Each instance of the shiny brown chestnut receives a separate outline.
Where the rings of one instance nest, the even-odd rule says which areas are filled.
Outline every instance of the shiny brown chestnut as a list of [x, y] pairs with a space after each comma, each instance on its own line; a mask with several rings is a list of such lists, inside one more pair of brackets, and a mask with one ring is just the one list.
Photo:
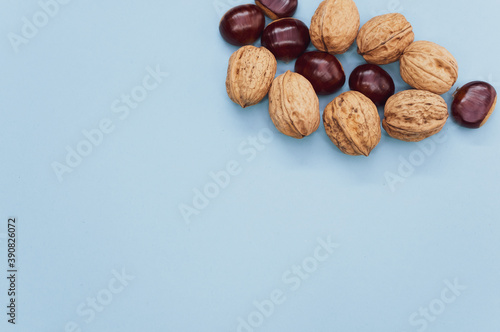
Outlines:
[[372, 64], [364, 64], [354, 69], [349, 78], [349, 85], [351, 90], [360, 92], [370, 99], [378, 106], [383, 106], [386, 102], [395, 92], [395, 85], [393, 80], [389, 74], [379, 66]]
[[282, 60], [288, 62], [298, 57], [306, 50], [310, 43], [309, 29], [302, 21], [292, 18], [283, 18], [272, 22], [265, 28], [262, 37], [262, 45], [272, 52], [278, 60]]
[[281, 18], [290, 17], [295, 13], [298, 5], [298, 0], [256, 0], [255, 2], [258, 7], [270, 18], [274, 20]]
[[265, 17], [261, 10], [255, 5], [240, 5], [229, 10], [222, 18], [219, 25], [219, 30], [222, 37], [229, 43], [236, 46], [252, 45], [261, 35], [265, 27]]
[[295, 71], [309, 80], [318, 95], [326, 95], [331, 94], [339, 90], [345, 84], [346, 78], [342, 65], [335, 56], [325, 52], [314, 51], [312, 52], [306, 52], [298, 58], [295, 64]]
[[452, 115], [456, 122], [462, 126], [469, 128], [475, 129], [479, 128], [485, 124], [494, 110], [496, 105], [497, 97], [497, 93], [494, 87], [486, 82], [478, 81], [473, 81], [463, 86], [454, 94], [454, 98], [451, 109], [452, 109]]

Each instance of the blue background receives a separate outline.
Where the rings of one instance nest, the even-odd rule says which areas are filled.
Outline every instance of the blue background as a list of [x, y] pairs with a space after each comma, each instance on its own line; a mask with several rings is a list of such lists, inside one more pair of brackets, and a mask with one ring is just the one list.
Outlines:
[[[426, 140], [436, 149], [410, 171], [398, 170], [410, 158], [417, 158], [422, 145], [396, 141], [383, 132], [382, 141], [369, 158], [345, 156], [328, 140], [322, 124], [316, 133], [300, 141], [279, 134], [267, 114], [267, 100], [244, 111], [227, 98], [224, 84], [228, 58], [237, 48], [224, 43], [217, 29], [222, 13], [243, 1], [121, 1], [93, 2], [74, 0], [63, 6], [37, 34], [15, 52], [7, 35], [21, 32], [24, 17], [31, 19], [41, 9], [37, 1], [3, 0], [0, 5], [0, 153], [2, 157], [0, 183], [0, 275], [6, 271], [6, 218], [18, 217], [18, 324], [14, 327], [6, 322], [7, 282], [3, 276], [0, 283], [1, 331], [63, 331], [73, 322], [84, 331], [237, 331], [239, 317], [246, 320], [256, 309], [253, 302], [269, 299], [272, 290], [282, 290], [286, 299], [254, 331], [472, 331], [495, 332], [500, 330], [499, 200], [500, 116], [494, 113], [487, 124], [477, 131], [460, 128], [450, 119], [438, 141]], [[457, 58], [461, 70], [457, 86], [480, 78], [500, 88], [498, 2], [484, 0], [464, 1], [357, 0], [362, 24], [376, 15], [397, 11], [403, 13], [413, 25], [417, 40], [430, 40], [445, 46]], [[60, 182], [51, 165], [65, 162], [68, 147], [75, 149], [84, 138], [82, 131], [97, 128], [102, 119], [111, 119], [114, 130]], [[178, 207], [192, 203], [196, 189], [202, 190], [212, 182], [209, 173], [222, 171], [231, 160], [239, 163], [240, 172], [187, 224]], [[148, 71], [157, 67], [170, 74], [124, 119], [112, 111], [112, 103], [141, 84]], [[282, 277], [295, 265], [301, 265], [313, 255], [319, 239], [329, 238], [340, 246], [293, 291]], [[88, 299], [105, 293], [116, 271], [135, 277], [90, 321], [76, 309]], [[440, 300], [442, 291], [455, 279], [467, 288], [426, 326], [409, 322], [412, 314]], [[252, 159], [240, 149], [249, 147], [249, 137], [268, 132], [274, 135]], [[308, 24], [320, 0], [301, 1], [295, 16]], [[347, 75], [363, 60], [353, 46], [347, 54], [339, 56]], [[398, 91], [408, 88], [401, 80], [397, 63], [385, 67], [395, 79]], [[403, 181], [393, 185], [386, 180], [387, 172], [401, 176]], [[278, 74], [293, 68], [293, 64], [279, 64]], [[321, 111], [334, 95], [320, 98]]]

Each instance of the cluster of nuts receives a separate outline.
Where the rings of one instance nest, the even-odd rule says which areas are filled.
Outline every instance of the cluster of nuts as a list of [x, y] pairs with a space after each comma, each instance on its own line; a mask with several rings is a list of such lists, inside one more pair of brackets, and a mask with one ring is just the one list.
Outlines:
[[[349, 86], [351, 90], [340, 95], [327, 105], [323, 113], [323, 123], [327, 134], [333, 143], [345, 154], [368, 156], [381, 140], [381, 120], [376, 106], [384, 106], [383, 128], [391, 137], [408, 142], [417, 142], [436, 134], [443, 128], [448, 118], [448, 106], [441, 95], [449, 91], [458, 79], [458, 65], [456, 59], [444, 47], [428, 41], [414, 41], [413, 27], [402, 14], [395, 13], [374, 17], [360, 28], [360, 16], [354, 0], [324, 0], [313, 15], [309, 29], [302, 21], [291, 17], [297, 9], [297, 0], [255, 0], [256, 4], [237, 6], [226, 13], [221, 20], [219, 28], [222, 36], [226, 41], [241, 48], [232, 55], [229, 61], [226, 84], [228, 97], [243, 108], [254, 105], [269, 95], [269, 114], [276, 128], [285, 135], [300, 139], [318, 130], [321, 119], [318, 96], [335, 93], [345, 84], [346, 78], [343, 68], [335, 55], [345, 53], [356, 40], [359, 53], [367, 63], [356, 68], [349, 77]], [[471, 128], [479, 128], [486, 122], [495, 108], [497, 95], [495, 90], [489, 83], [476, 81], [464, 86], [456, 92], [451, 109], [452, 115], [458, 124]], [[394, 82], [390, 75], [379, 66], [399, 61], [401, 78], [414, 89], [403, 91], [396, 94]], [[296, 59], [295, 72], [289, 71], [275, 78], [278, 59], [287, 62]], [[304, 53], [311, 42], [319, 50]], [[252, 46], [260, 36], [262, 44], [260, 48]], [[273, 20], [266, 28], [264, 14]]]

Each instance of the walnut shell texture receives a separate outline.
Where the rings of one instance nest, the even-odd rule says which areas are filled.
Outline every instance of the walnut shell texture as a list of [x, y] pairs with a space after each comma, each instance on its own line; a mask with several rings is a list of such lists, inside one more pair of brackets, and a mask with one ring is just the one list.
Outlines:
[[269, 113], [272, 120], [277, 129], [282, 133], [288, 136], [300, 139], [311, 134], [317, 130], [321, 119], [319, 107], [319, 101], [312, 85], [306, 78], [299, 74], [289, 71], [277, 77], [272, 84], [269, 94]]
[[353, 0], [325, 0], [318, 7], [311, 21], [310, 32], [311, 41], [318, 50], [334, 54], [341, 54], [346, 52], [353, 43], [357, 36], [360, 25], [360, 18], [358, 9]]
[[259, 48], [249, 45], [241, 48], [234, 52], [230, 58], [227, 72], [226, 87], [227, 92], [230, 99], [244, 108], [250, 106], [257, 104], [267, 95], [276, 74], [277, 66], [277, 62], [274, 56], [270, 51], [263, 47]]
[[326, 132], [331, 140], [343, 153], [356, 156], [361, 155], [368, 156], [373, 149], [377, 146], [380, 141], [381, 137], [380, 119], [377, 108], [373, 102], [361, 93], [354, 91], [349, 91], [340, 95], [327, 105], [323, 114], [323, 120]]
[[368, 63], [380, 65], [392, 63], [399, 60], [404, 51], [414, 40], [414, 33], [411, 25], [402, 14], [396, 13], [391, 13], [374, 17], [362, 26], [357, 37], [358, 53], [363, 56]]
[[414, 88], [422, 90], [426, 90], [440, 95], [449, 91], [456, 82], [458, 77], [458, 65], [456, 60], [451, 53], [441, 46], [431, 42], [425, 41], [417, 41], [408, 46], [404, 52], [400, 60], [400, 69], [401, 75], [404, 81]]
[[389, 98], [386, 104], [384, 114], [383, 127], [390, 136], [397, 139], [410, 142], [417, 142], [436, 134], [442, 130], [448, 118], [448, 107], [444, 99], [440, 96], [431, 92], [420, 90], [405, 90]]

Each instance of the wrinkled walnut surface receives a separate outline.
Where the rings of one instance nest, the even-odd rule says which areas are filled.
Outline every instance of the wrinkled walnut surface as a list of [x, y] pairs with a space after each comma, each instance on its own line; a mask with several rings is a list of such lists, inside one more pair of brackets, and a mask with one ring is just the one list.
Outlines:
[[360, 18], [358, 10], [353, 0], [325, 0], [318, 7], [311, 21], [310, 30], [311, 41], [318, 50], [334, 54], [341, 54], [346, 52], [353, 43], [357, 36], [360, 25]]
[[263, 47], [259, 48], [252, 46], [244, 46], [235, 52], [230, 58], [227, 72], [226, 87], [227, 92], [230, 99], [244, 108], [259, 103], [268, 93], [277, 70], [277, 62], [274, 56], [270, 51]]
[[448, 108], [444, 99], [438, 95], [427, 91], [419, 90], [407, 90], [390, 97], [386, 104], [384, 114], [383, 127], [391, 137], [404, 141], [417, 142], [429, 137], [439, 132], [444, 126], [448, 118]]
[[365, 60], [369, 63], [381, 65], [391, 63], [399, 60], [404, 51], [414, 40], [414, 33], [411, 25], [402, 14], [395, 13], [378, 16], [373, 18], [363, 25], [359, 32], [357, 39], [358, 53], [363, 56]]
[[400, 60], [400, 70], [403, 80], [411, 86], [417, 89], [429, 91], [440, 95], [449, 91], [458, 79], [458, 65], [456, 60], [451, 53], [441, 46], [431, 42], [425, 41], [418, 41], [411, 44], [404, 52]]
[[318, 129], [320, 122], [319, 100], [310, 82], [300, 74], [289, 71], [277, 77], [273, 83], [269, 93], [269, 113], [272, 120], [278, 130], [282, 133], [289, 136], [300, 139], [311, 134]]
[[350, 91], [342, 94], [333, 100], [325, 109], [323, 116], [324, 125], [327, 134], [335, 145], [344, 153], [350, 155], [361, 155], [368, 156], [373, 149], [377, 146], [381, 138], [381, 134], [380, 119], [377, 108], [373, 102], [361, 93], [354, 91]]

